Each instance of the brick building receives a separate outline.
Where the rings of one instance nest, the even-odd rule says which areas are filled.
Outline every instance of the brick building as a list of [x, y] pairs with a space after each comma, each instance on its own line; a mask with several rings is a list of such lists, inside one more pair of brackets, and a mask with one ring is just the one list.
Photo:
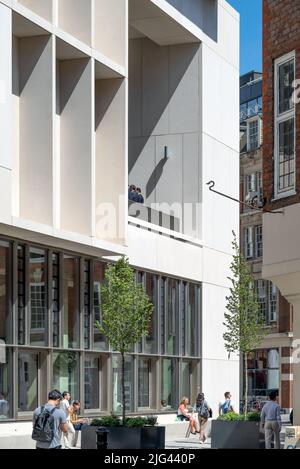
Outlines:
[[291, 373], [287, 362], [292, 341], [292, 317], [290, 305], [281, 295], [275, 284], [262, 278], [263, 248], [264, 250], [262, 223], [263, 192], [262, 129], [262, 73], [250, 72], [240, 77], [240, 188], [241, 192], [240, 199], [246, 203], [255, 205], [253, 209], [241, 204], [241, 247], [255, 280], [261, 311], [265, 319], [267, 334], [261, 346], [248, 356], [248, 376], [249, 382], [248, 395], [249, 401], [266, 400], [269, 390], [277, 390], [282, 408], [288, 411], [292, 406], [290, 388]]
[[[297, 347], [297, 340], [300, 336], [300, 250], [299, 241], [300, 219], [300, 160], [296, 157], [300, 147], [300, 109], [296, 97], [295, 88], [298, 83], [294, 81], [300, 78], [300, 3], [293, 0], [264, 0], [263, 5], [263, 109], [263, 190], [266, 203], [265, 208], [277, 214], [263, 214], [264, 253], [263, 258], [263, 277], [275, 283], [283, 295], [293, 306], [293, 325], [294, 341], [291, 346]], [[291, 356], [298, 350], [288, 347], [282, 351], [281, 367], [286, 376], [285, 395], [294, 394], [294, 422], [300, 425], [300, 401], [296, 399], [300, 389], [300, 366]], [[297, 352], [293, 357], [298, 357]]]

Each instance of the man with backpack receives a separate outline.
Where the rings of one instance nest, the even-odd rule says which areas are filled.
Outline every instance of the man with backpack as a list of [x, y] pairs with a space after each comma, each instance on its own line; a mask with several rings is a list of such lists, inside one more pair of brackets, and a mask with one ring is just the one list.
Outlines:
[[61, 438], [62, 432], [66, 433], [68, 430], [68, 426], [65, 412], [59, 408], [62, 397], [61, 393], [57, 390], [54, 390], [48, 393], [48, 402], [43, 406], [38, 407], [34, 412], [33, 421], [33, 428], [32, 437], [36, 442], [36, 449], [61, 449]]
[[226, 414], [230, 412], [234, 412], [233, 403], [231, 399], [231, 393], [229, 392], [225, 392], [225, 395], [224, 393], [225, 400], [219, 404], [219, 415], [222, 415]]

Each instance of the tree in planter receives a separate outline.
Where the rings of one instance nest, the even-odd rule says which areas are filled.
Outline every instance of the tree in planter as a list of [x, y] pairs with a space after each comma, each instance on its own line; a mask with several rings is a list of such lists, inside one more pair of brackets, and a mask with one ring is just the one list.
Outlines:
[[228, 277], [231, 283], [230, 294], [226, 299], [227, 300], [224, 327], [225, 325], [226, 331], [223, 335], [226, 349], [230, 357], [230, 353], [236, 353], [244, 357], [244, 382], [245, 402], [244, 415], [245, 421], [247, 416], [248, 398], [248, 365], [247, 361], [248, 355], [254, 349], [261, 345], [263, 339], [266, 333], [264, 328], [265, 320], [261, 313], [255, 288], [254, 279], [251, 273], [248, 265], [243, 255], [240, 250], [235, 233], [233, 232], [234, 239], [232, 243], [234, 253], [231, 265], [232, 278]]
[[101, 306], [102, 320], [96, 322], [96, 327], [105, 335], [113, 349], [121, 354], [121, 379], [122, 401], [122, 413], [123, 425], [125, 422], [125, 354], [130, 352], [132, 346], [141, 340], [143, 336], [148, 335], [153, 306], [149, 299], [142, 284], [136, 284], [134, 271], [129, 265], [129, 260], [124, 256], [120, 258], [116, 264], [108, 266], [105, 273], [105, 284], [101, 286]]

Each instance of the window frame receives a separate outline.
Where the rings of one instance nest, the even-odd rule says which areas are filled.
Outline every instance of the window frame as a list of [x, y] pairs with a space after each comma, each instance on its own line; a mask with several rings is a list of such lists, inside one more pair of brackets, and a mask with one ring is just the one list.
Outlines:
[[[255, 258], [257, 259], [261, 259], [263, 256], [263, 225], [261, 224], [259, 225], [255, 225], [254, 228], [254, 235], [255, 253]], [[259, 241], [261, 242], [258, 242], [258, 231], [261, 230], [260, 240]]]
[[[261, 144], [261, 131], [262, 127], [261, 123], [261, 119], [259, 115], [254, 116], [254, 117], [247, 119], [247, 150], [248, 152], [257, 150], [260, 148]], [[256, 146], [252, 148], [250, 144], [250, 125], [257, 122], [257, 146]]]
[[[296, 108], [295, 103], [292, 109], [279, 114], [279, 67], [292, 60], [293, 60], [294, 66], [294, 77], [296, 72], [296, 58], [295, 51], [292, 51], [278, 58], [274, 62], [274, 198], [279, 199], [291, 196], [296, 194], [296, 122]], [[279, 129], [280, 124], [292, 119], [293, 119], [294, 123], [294, 186], [288, 189], [279, 189], [279, 176], [280, 172], [279, 167], [279, 140], [280, 136]]]
[[[251, 224], [250, 226], [246, 226], [244, 229], [244, 247], [245, 257], [247, 260], [250, 259], [254, 259], [255, 255], [254, 248], [255, 248], [254, 237], [254, 228]], [[251, 233], [251, 235], [248, 239], [248, 233]], [[249, 256], [248, 253], [248, 246], [249, 248]]]

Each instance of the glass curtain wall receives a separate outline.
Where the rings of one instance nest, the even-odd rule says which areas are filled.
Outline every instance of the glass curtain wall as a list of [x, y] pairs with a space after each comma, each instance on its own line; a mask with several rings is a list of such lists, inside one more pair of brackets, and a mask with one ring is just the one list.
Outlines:
[[[121, 368], [121, 355], [113, 355], [112, 360], [113, 382], [113, 386], [112, 390], [113, 394], [113, 411], [116, 413], [122, 413], [122, 385], [121, 381], [122, 377]], [[133, 411], [134, 388], [133, 373], [133, 357], [127, 355], [125, 358], [125, 404], [127, 412]]]
[[[101, 321], [101, 288], [105, 274], [105, 263], [99, 260], [6, 239], [0, 239], [0, 420], [29, 417], [36, 406], [45, 403], [50, 388], [71, 392], [72, 398], [81, 400], [82, 411], [97, 415], [100, 411], [120, 413], [122, 409], [121, 394], [121, 357], [110, 350], [105, 338], [94, 325], [96, 320]], [[199, 286], [182, 280], [138, 270], [137, 281], [143, 282], [147, 293], [154, 306], [148, 334], [137, 347], [126, 356], [125, 382], [126, 408], [129, 413], [144, 409], [163, 410], [176, 410], [180, 396], [184, 393], [190, 396], [198, 379], [195, 365], [199, 359], [197, 341], [199, 336], [200, 318]], [[276, 368], [270, 368], [268, 380], [271, 384], [275, 382]], [[269, 360], [274, 364], [274, 356]], [[195, 357], [195, 362], [189, 357]]]
[[67, 352], [54, 352], [52, 364], [53, 364], [53, 374], [52, 381], [53, 385], [52, 387], [61, 391], [62, 392], [66, 391], [70, 392], [72, 401], [79, 399], [79, 353], [70, 351]]
[[13, 406], [12, 383], [12, 353], [11, 349], [0, 343], [0, 421], [8, 419], [13, 417]]
[[63, 344], [64, 348], [79, 348], [80, 344], [79, 337], [79, 267], [79, 258], [65, 255], [63, 262], [63, 308], [64, 312], [63, 317]]
[[18, 358], [18, 410], [22, 412], [34, 411], [38, 404], [38, 352], [28, 351], [19, 351]]
[[47, 261], [47, 253], [43, 250], [31, 247], [29, 251], [29, 280], [30, 322], [30, 345], [35, 346], [47, 346], [47, 267], [46, 269]]
[[105, 264], [102, 262], [94, 261], [93, 268], [93, 330], [93, 348], [99, 350], [107, 350], [108, 348], [105, 336], [102, 334], [98, 328], [94, 326], [95, 322], [98, 321], [101, 323], [101, 286], [104, 282], [105, 272]]
[[177, 398], [177, 390], [178, 388], [176, 384], [176, 359], [170, 358], [162, 358], [161, 383], [161, 404], [164, 410], [173, 410], [177, 409], [178, 405]]

